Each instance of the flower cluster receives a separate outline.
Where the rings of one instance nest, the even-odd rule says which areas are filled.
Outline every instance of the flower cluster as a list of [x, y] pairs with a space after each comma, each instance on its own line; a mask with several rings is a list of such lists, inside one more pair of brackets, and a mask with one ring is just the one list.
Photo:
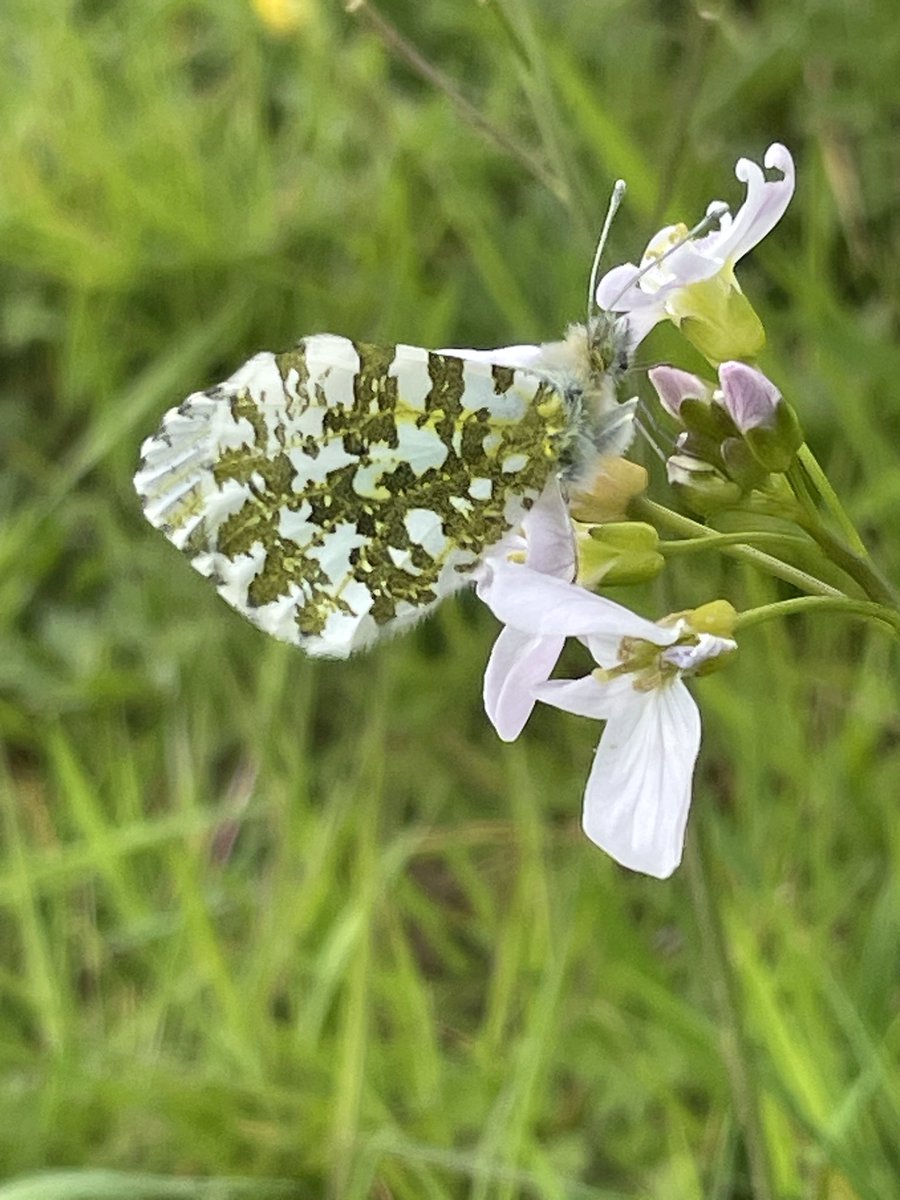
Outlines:
[[690, 373], [663, 364], [648, 373], [664, 410], [683, 427], [667, 463], [668, 482], [680, 491], [687, 506], [704, 515], [734, 504], [748, 494], [771, 486], [770, 476], [788, 471], [804, 439], [795, 413], [776, 388], [758, 369], [739, 361], [726, 361], [718, 367], [719, 388]]
[[[519, 544], [486, 559], [477, 593], [504, 625], [492, 651], [485, 676], [484, 697], [487, 714], [503, 740], [515, 740], [538, 700], [575, 714], [607, 721], [585, 791], [583, 825], [588, 836], [622, 864], [661, 878], [669, 876], [681, 860], [694, 766], [700, 745], [700, 714], [682, 679], [709, 669], [737, 647], [729, 635], [734, 610], [725, 602], [654, 623], [572, 582], [576, 567], [575, 542], [558, 482], [553, 480], [524, 522]], [[580, 680], [565, 681], [549, 679], [568, 636], [585, 643], [598, 667]]]
[[[624, 866], [664, 879], [681, 860], [701, 730], [698, 708], [684, 681], [723, 666], [734, 650], [735, 609], [723, 599], [652, 622], [590, 589], [648, 578], [666, 566], [657, 530], [651, 522], [629, 519], [629, 505], [647, 484], [644, 469], [621, 459], [605, 459], [590, 487], [567, 491], [554, 479], [527, 517], [517, 538], [492, 552], [483, 563], [476, 591], [503, 625], [488, 662], [484, 683], [484, 707], [501, 739], [517, 739], [537, 702], [606, 722], [584, 793], [583, 826], [588, 837]], [[785, 211], [794, 190], [794, 164], [786, 148], [776, 143], [765, 153], [764, 166], [781, 174], [769, 180], [759, 165], [741, 158], [735, 173], [747, 186], [746, 200], [733, 219], [720, 201], [710, 205], [705, 225], [718, 227], [696, 238], [682, 225], [667, 226], [652, 239], [639, 266], [629, 263], [610, 270], [597, 286], [597, 303], [626, 320], [629, 344], [635, 346], [659, 321], [669, 318], [718, 373], [717, 383], [667, 364], [652, 369], [649, 376], [667, 418], [681, 427], [667, 457], [667, 478], [678, 500], [705, 518], [781, 488], [804, 440], [795, 415], [776, 387], [750, 361], [764, 346], [763, 326], [735, 279], [734, 265], [773, 228]], [[581, 679], [550, 679], [568, 638], [582, 642], [595, 664]], [[528, 366], [538, 348], [522, 346], [489, 353], [499, 361]], [[653, 504], [653, 515], [669, 511]]]

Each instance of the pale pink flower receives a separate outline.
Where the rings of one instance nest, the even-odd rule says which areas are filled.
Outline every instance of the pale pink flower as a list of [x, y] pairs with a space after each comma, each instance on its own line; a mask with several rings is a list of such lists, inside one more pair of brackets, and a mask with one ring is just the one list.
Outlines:
[[[634, 282], [639, 270], [656, 261], [687, 229], [682, 224], [665, 227], [651, 239], [639, 267], [630, 262], [614, 268], [599, 281], [596, 294], [598, 306], [611, 311], [627, 313], [633, 342], [640, 341], [663, 317], [670, 316], [677, 320], [682, 315], [679, 294], [683, 289], [724, 272], [731, 274], [736, 263], [768, 234], [782, 217], [795, 190], [795, 170], [791, 153], [781, 143], [773, 143], [767, 150], [763, 160], [765, 168], [781, 171], [781, 179], [767, 180], [759, 164], [745, 158], [738, 159], [735, 175], [748, 188], [744, 203], [733, 217], [725, 211], [719, 218], [719, 227], [706, 235], [687, 241]], [[708, 206], [707, 213], [722, 206], [722, 201], [714, 201]]]

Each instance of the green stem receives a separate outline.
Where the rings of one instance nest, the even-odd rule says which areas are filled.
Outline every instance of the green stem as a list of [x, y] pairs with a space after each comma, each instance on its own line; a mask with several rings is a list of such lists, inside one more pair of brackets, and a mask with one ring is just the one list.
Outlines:
[[[729, 556], [748, 563], [812, 595], [843, 597], [843, 592], [805, 572], [752, 546], [738, 544], [723, 547], [722, 552]], [[691, 538], [710, 538], [721, 536], [702, 524], [642, 496], [633, 502], [630, 511], [654, 524], [682, 533]]]
[[655, 548], [663, 555], [672, 556], [716, 550], [726, 546], [741, 545], [755, 545], [794, 546], [801, 549], [811, 547], [808, 538], [772, 531], [749, 531], [726, 533], [711, 531], [704, 537], [686, 538], [673, 541], [660, 541]]
[[767, 620], [814, 611], [836, 612], [859, 616], [885, 626], [895, 635], [900, 636], [900, 613], [892, 609], [870, 601], [844, 597], [804, 596], [771, 603], [741, 612], [735, 622], [735, 630], [744, 630]]
[[774, 1174], [763, 1127], [759, 1088], [753, 1071], [752, 1052], [745, 1039], [739, 1001], [739, 990], [729, 956], [719, 913], [713, 900], [704, 859], [706, 840], [702, 827], [689, 844], [686, 862], [688, 880], [711, 992], [718, 1015], [723, 1057], [728, 1075], [734, 1109], [742, 1131], [754, 1200], [775, 1200]]
[[892, 586], [881, 574], [868, 557], [862, 557], [849, 547], [826, 527], [817, 517], [799, 519], [798, 523], [815, 540], [831, 561], [857, 582], [869, 599], [895, 609], [900, 608], [900, 602]]
[[[765, 511], [768, 515], [792, 521], [817, 544], [831, 562], [853, 579], [870, 600], [896, 609], [900, 607], [900, 600], [892, 586], [879, 571], [865, 550], [861, 556], [825, 524], [807, 486], [808, 476], [798, 460], [789, 469], [785, 478], [789, 487], [788, 495], [773, 494], [758, 501], [757, 511]], [[854, 530], [855, 543], [859, 540]]]
[[867, 558], [868, 552], [855, 526], [843, 507], [827, 476], [808, 445], [804, 443], [797, 452], [797, 457], [810, 481], [817, 491], [826, 507], [842, 530], [848, 543], [858, 555]]

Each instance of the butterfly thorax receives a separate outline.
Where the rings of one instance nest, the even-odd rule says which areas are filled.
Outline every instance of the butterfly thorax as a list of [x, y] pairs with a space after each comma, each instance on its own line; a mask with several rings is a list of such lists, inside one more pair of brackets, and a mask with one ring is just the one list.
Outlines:
[[567, 478], [576, 478], [589, 469], [605, 446], [606, 431], [619, 412], [618, 387], [629, 365], [627, 321], [600, 313], [585, 324], [574, 323], [569, 325], [562, 341], [541, 344], [539, 371], [562, 394], [569, 412], [570, 439], [561, 459], [561, 473]]

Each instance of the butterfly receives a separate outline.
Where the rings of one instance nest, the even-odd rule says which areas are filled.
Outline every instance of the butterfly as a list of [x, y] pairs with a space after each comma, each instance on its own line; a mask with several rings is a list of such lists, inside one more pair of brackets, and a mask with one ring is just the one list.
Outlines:
[[220, 385], [195, 393], [164, 415], [159, 431], [144, 442], [135, 484], [149, 522], [164, 533], [232, 606], [266, 632], [315, 656], [344, 658], [386, 634], [402, 630], [470, 581], [484, 554], [513, 532], [552, 477], [576, 481], [602, 453], [620, 452], [629, 439], [633, 403], [618, 405], [615, 386], [628, 365], [627, 321], [600, 313], [583, 325], [572, 325], [561, 342], [495, 351], [431, 351], [403, 344], [379, 347], [328, 334], [309, 335], [285, 353], [258, 353]]

